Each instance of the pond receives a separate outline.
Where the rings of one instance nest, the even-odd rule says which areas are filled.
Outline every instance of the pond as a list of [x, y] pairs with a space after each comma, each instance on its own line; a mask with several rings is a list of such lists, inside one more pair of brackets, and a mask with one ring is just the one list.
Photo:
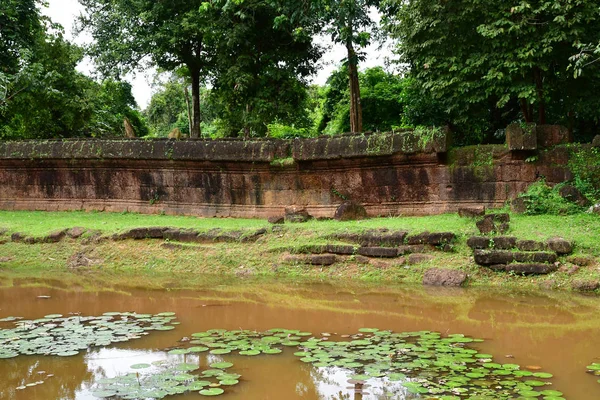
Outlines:
[[[194, 291], [99, 290], [95, 291], [34, 286], [22, 282], [21, 286], [0, 289], [0, 318], [11, 316], [34, 320], [52, 314], [94, 316], [109, 312], [133, 312], [147, 314], [175, 312], [178, 323], [173, 330], [155, 331], [138, 339], [102, 347], [94, 347], [70, 357], [26, 355], [0, 360], [0, 399], [96, 399], [100, 383], [109, 378], [131, 374], [132, 379], [143, 378], [145, 371], [131, 366], [157, 366], [161, 360], [196, 365], [209, 370], [211, 364], [226, 362], [234, 364], [227, 372], [241, 375], [237, 384], [224, 387], [223, 399], [374, 399], [452, 398], [411, 394], [400, 380], [368, 379], [362, 392], [354, 393], [363, 381], [346, 382], [352, 375], [350, 364], [314, 366], [315, 362], [304, 362], [294, 353], [300, 350], [296, 347], [284, 348], [281, 354], [245, 356], [234, 353], [217, 355], [206, 352], [173, 355], [173, 348], [191, 346], [179, 340], [185, 337], [195, 340], [192, 334], [214, 329], [264, 331], [279, 327], [285, 340], [296, 334], [282, 329], [310, 332], [312, 337], [344, 342], [374, 338], [366, 327], [395, 333], [433, 331], [444, 337], [460, 334], [484, 340], [466, 344], [478, 358], [486, 354], [493, 355], [493, 365], [519, 365], [521, 370], [554, 375], [549, 379], [538, 379], [549, 384], [535, 391], [549, 390], [544, 398], [600, 399], [598, 377], [586, 372], [586, 366], [600, 361], [600, 303], [597, 298], [571, 294], [529, 293], [490, 290], [407, 287], [376, 287], [285, 284], [279, 283], [241, 284]], [[182, 399], [202, 398], [197, 391], [165, 398]], [[1, 322], [0, 329], [14, 328], [14, 322]]]

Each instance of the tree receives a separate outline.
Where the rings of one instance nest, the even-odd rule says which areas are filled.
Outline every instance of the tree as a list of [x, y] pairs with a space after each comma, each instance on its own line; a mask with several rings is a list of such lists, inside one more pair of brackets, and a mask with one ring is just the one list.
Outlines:
[[19, 64], [24, 57], [24, 53], [34, 45], [40, 33], [44, 31], [43, 23], [38, 8], [39, 0], [3, 0], [0, 3], [0, 74], [13, 74], [17, 72], [19, 68]]
[[123, 82], [107, 81], [101, 84], [95, 82], [90, 78], [76, 71], [76, 66], [82, 59], [82, 49], [66, 41], [60, 32], [49, 34], [43, 32], [31, 47], [32, 51], [21, 68], [11, 81], [8, 88], [11, 95], [7, 99], [4, 108], [0, 114], [0, 138], [10, 139], [113, 135], [121, 132], [124, 118], [128, 118], [139, 133], [143, 134], [146, 129], [135, 107], [135, 101], [131, 93], [131, 86]]
[[213, 88], [210, 95], [219, 111], [220, 119], [220, 129], [228, 136], [262, 136], [266, 134], [268, 124], [277, 121], [287, 124], [308, 123], [303, 107], [306, 96], [306, 77], [313, 73], [321, 51], [313, 44], [313, 34], [319, 29], [319, 24], [304, 3], [291, 0], [266, 1], [262, 0], [244, 0], [223, 9], [221, 19], [215, 29], [219, 37], [225, 39], [218, 42], [212, 78]]
[[369, 8], [378, 4], [377, 0], [323, 0], [325, 21], [329, 24], [327, 30], [333, 42], [344, 45], [347, 54], [346, 59], [349, 83], [350, 107], [350, 131], [355, 132], [362, 132], [363, 128], [360, 86], [358, 72], [358, 63], [364, 56], [359, 50], [369, 44], [371, 37], [369, 30], [374, 27], [374, 22], [369, 15]]
[[[118, 74], [138, 68], [142, 64], [153, 64], [167, 71], [173, 71], [185, 67], [191, 81], [193, 110], [192, 137], [200, 137], [200, 82], [208, 77], [233, 116], [244, 119], [246, 134], [259, 118], [254, 115], [263, 103], [281, 99], [280, 93], [296, 85], [296, 75], [305, 76], [311, 72], [308, 61], [314, 56], [311, 34], [302, 28], [310, 19], [303, 17], [302, 8], [292, 0], [210, 0], [184, 0], [158, 1], [153, 0], [80, 0], [87, 13], [81, 20], [81, 28], [91, 32], [96, 42], [87, 49], [99, 64], [104, 74]], [[265, 91], [271, 87], [271, 94]]]
[[[591, 38], [599, 35], [600, 10], [596, 3], [583, 0], [560, 0], [552, 2], [539, 0], [517, 1], [460, 0], [451, 2], [439, 0], [415, 0], [411, 1], [387, 0], [385, 11], [387, 32], [397, 40], [400, 61], [407, 64], [424, 91], [431, 92], [445, 107], [448, 112], [468, 116], [470, 110], [490, 104], [499, 109], [517, 101], [523, 118], [527, 123], [536, 120], [543, 125], [549, 120], [547, 103], [551, 102], [556, 114], [551, 116], [553, 122], [569, 114], [575, 116], [577, 105], [584, 96], [573, 89], [582, 85], [573, 83], [573, 75], [568, 73], [569, 57], [576, 52], [577, 44], [591, 42]], [[597, 69], [589, 72], [587, 85], [598, 89]]]
[[172, 71], [182, 66], [186, 66], [192, 85], [193, 119], [191, 137], [200, 137], [200, 82], [208, 73], [214, 56], [213, 33], [214, 22], [219, 18], [219, 7], [213, 5], [222, 1], [180, 0], [165, 1], [143, 0], [133, 2], [126, 0], [79, 0], [88, 13], [80, 18], [80, 30], [89, 30], [96, 41], [86, 49], [96, 60], [103, 74], [119, 76], [125, 72], [137, 69], [148, 64], [153, 64], [168, 71]]

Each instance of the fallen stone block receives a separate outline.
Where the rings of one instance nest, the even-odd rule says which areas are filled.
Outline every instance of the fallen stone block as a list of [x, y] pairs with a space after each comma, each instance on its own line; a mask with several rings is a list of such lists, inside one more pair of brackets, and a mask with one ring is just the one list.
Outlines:
[[39, 242], [46, 243], [57, 243], [64, 239], [65, 238], [67, 234], [67, 229], [63, 230], [55, 231], [39, 239]]
[[491, 250], [480, 250], [478, 249], [474, 251], [474, 257], [476, 264], [483, 265], [490, 266], [488, 265], [508, 264], [514, 261], [514, 256], [513, 252], [509, 251]]
[[553, 251], [560, 255], [569, 254], [573, 252], [573, 243], [563, 238], [552, 238], [547, 241], [548, 248]]
[[557, 256], [555, 253], [545, 252], [514, 252], [507, 250], [475, 250], [474, 253], [475, 262], [480, 265], [486, 265], [484, 266], [503, 264], [509, 264], [514, 262], [521, 263], [553, 263], [557, 261]]
[[519, 250], [524, 251], [543, 251], [547, 249], [547, 247], [546, 243], [533, 240], [521, 240], [517, 241], [516, 246]]
[[475, 207], [461, 207], [458, 209], [458, 213], [460, 217], [468, 218], [472, 218], [479, 217], [485, 215], [485, 206], [479, 206]]
[[600, 135], [596, 135], [593, 139], [592, 142], [592, 146], [595, 147], [600, 147]]
[[511, 209], [511, 211], [518, 214], [522, 214], [526, 212], [527, 210], [527, 204], [524, 198], [520, 197], [517, 198], [511, 201], [510, 205]]
[[596, 261], [595, 261], [594, 257], [588, 256], [572, 256], [567, 258], [567, 262], [568, 262], [581, 267], [585, 267], [594, 265]]
[[70, 238], [75, 239], [76, 239], [80, 237], [87, 231], [85, 228], [81, 227], [74, 227], [66, 231], [66, 233]]
[[473, 236], [469, 238], [468, 237], [467, 244], [471, 249], [486, 249], [490, 248], [492, 243], [489, 237]]
[[446, 243], [450, 243], [454, 241], [456, 236], [453, 232], [444, 232], [436, 233], [424, 232], [417, 235], [411, 236], [407, 238], [407, 242], [409, 245], [428, 244], [436, 246], [441, 245]]
[[542, 275], [557, 271], [557, 267], [553, 264], [539, 263], [513, 263], [511, 264], [503, 264], [491, 265], [487, 267], [495, 271], [500, 271], [518, 274], [519, 275]]
[[347, 233], [334, 235], [333, 238], [344, 241], [348, 241], [360, 244], [362, 246], [369, 247], [382, 246], [382, 247], [389, 246], [398, 246], [403, 244], [408, 233], [409, 232], [403, 231], [384, 232], [378, 231], [368, 231], [363, 233]]
[[594, 291], [600, 288], [600, 283], [596, 280], [588, 280], [578, 279], [580, 280], [576, 280], [572, 281], [571, 286], [573, 290], [582, 291]]
[[590, 200], [585, 197], [577, 188], [571, 185], [565, 185], [560, 187], [559, 191], [559, 195], [563, 198], [568, 201], [576, 204], [581, 207], [585, 207], [591, 204]]
[[507, 236], [498, 236], [491, 239], [492, 245], [493, 248], [501, 250], [506, 250], [513, 249], [516, 245], [517, 241], [517, 237]]
[[365, 207], [359, 204], [349, 201], [348, 201], [341, 204], [336, 210], [334, 214], [334, 219], [340, 221], [361, 220], [367, 218], [367, 213]]
[[163, 238], [174, 241], [183, 242], [198, 242], [198, 236], [199, 232], [195, 230], [191, 229], [168, 229], [163, 232]]
[[267, 229], [266, 228], [262, 228], [246, 234], [245, 232], [240, 238], [240, 242], [244, 242], [245, 243], [250, 242], [254, 242], [259, 238], [267, 233]]
[[332, 254], [325, 254], [323, 255], [314, 255], [309, 258], [309, 263], [312, 265], [317, 265], [328, 266], [334, 264], [336, 261], [336, 256]]
[[426, 270], [423, 279], [423, 285], [439, 286], [443, 286], [458, 287], [464, 284], [467, 278], [467, 274], [463, 271], [446, 269], [438, 268], [433, 268]]
[[285, 222], [290, 223], [303, 223], [313, 218], [307, 211], [305, 208], [298, 207], [292, 206], [294, 207], [289, 207], [285, 209], [285, 213], [284, 218]]
[[136, 240], [147, 239], [162, 239], [165, 231], [169, 229], [168, 227], [142, 227], [140, 228], [134, 228], [122, 233], [113, 235], [113, 240], [119, 240], [132, 239]]
[[271, 224], [279, 225], [280, 224], [284, 224], [285, 220], [285, 216], [281, 215], [282, 216], [273, 216], [268, 218], [268, 222]]
[[393, 258], [398, 256], [398, 252], [396, 248], [376, 247], [360, 247], [358, 250], [358, 254], [369, 257], [388, 258]]
[[351, 255], [355, 253], [355, 248], [354, 246], [346, 245], [334, 245], [328, 244], [330, 245], [326, 245], [325, 250], [328, 253], [342, 255]]

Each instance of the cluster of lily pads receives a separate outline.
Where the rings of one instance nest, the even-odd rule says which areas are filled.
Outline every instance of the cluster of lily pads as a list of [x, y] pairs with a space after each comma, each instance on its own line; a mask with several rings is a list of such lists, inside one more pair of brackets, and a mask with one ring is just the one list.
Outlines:
[[[600, 376], [600, 363], [592, 363], [592, 364], [587, 366], [587, 372], [592, 374], [596, 376]], [[598, 380], [598, 383], [600, 383], [600, 380]]]
[[381, 379], [401, 382], [407, 392], [441, 399], [482, 398], [507, 399], [518, 398], [541, 398], [551, 400], [560, 400], [563, 393], [546, 388], [551, 384], [548, 380], [553, 374], [523, 370], [516, 364], [493, 362], [493, 355], [481, 353], [468, 345], [483, 341], [456, 334], [443, 337], [440, 333], [428, 331], [397, 333], [370, 328], [364, 328], [354, 335], [342, 335], [339, 340], [332, 340], [332, 334], [315, 335], [297, 330], [273, 329], [263, 332], [244, 330], [231, 331], [216, 329], [192, 334], [190, 338], [183, 338], [187, 345], [178, 349], [171, 350], [171, 354], [186, 354], [192, 352], [208, 352], [215, 355], [236, 354], [250, 356], [281, 353], [284, 347], [297, 348], [295, 354], [303, 362], [322, 368], [341, 368], [347, 371], [350, 383], [355, 384], [358, 391], [371, 379]]
[[236, 385], [241, 375], [225, 371], [234, 364], [226, 362], [211, 363], [210, 368], [199, 372], [199, 365], [187, 363], [169, 363], [166, 359], [149, 364], [135, 364], [130, 367], [138, 372], [115, 377], [98, 380], [98, 386], [92, 393], [95, 397], [102, 398], [116, 397], [122, 399], [161, 399], [168, 396], [190, 392], [196, 392], [205, 396], [216, 396], [224, 393], [222, 387]]
[[21, 355], [40, 355], [73, 356], [92, 346], [107, 346], [113, 343], [122, 342], [137, 339], [153, 330], [169, 330], [174, 329], [175, 319], [175, 313], [169, 312], [160, 313], [155, 315], [130, 313], [108, 312], [100, 316], [90, 316], [72, 315], [65, 317], [59, 314], [52, 314], [36, 320], [26, 320], [16, 317], [3, 318], [0, 322], [12, 322], [17, 326], [9, 329], [0, 329], [0, 359], [12, 358]]

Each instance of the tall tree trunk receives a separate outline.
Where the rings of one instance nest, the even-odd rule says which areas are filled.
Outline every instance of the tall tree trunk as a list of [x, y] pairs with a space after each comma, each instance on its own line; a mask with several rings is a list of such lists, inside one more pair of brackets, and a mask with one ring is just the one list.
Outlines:
[[350, 126], [351, 132], [356, 133], [362, 132], [362, 111], [360, 95], [360, 88], [358, 76], [358, 60], [351, 39], [349, 39], [346, 45], [348, 56], [349, 83], [350, 89]]
[[531, 109], [527, 103], [526, 99], [522, 98], [520, 100], [521, 113], [522, 112], [524, 118], [526, 123], [530, 123], [533, 122]]
[[192, 82], [192, 101], [193, 105], [192, 120], [192, 128], [190, 132], [190, 138], [199, 138], [201, 135], [201, 129], [200, 124], [201, 120], [200, 109], [200, 73], [199, 69], [190, 69], [190, 73]]
[[538, 100], [538, 117], [540, 125], [546, 124], [546, 117], [544, 96], [544, 92], [542, 75], [542, 71], [538, 67], [534, 67], [534, 79], [536, 87], [537, 94]]
[[190, 100], [189, 91], [187, 85], [184, 85], [184, 92], [186, 103], [187, 108], [188, 126], [190, 134], [190, 136], [193, 129], [192, 112]]

